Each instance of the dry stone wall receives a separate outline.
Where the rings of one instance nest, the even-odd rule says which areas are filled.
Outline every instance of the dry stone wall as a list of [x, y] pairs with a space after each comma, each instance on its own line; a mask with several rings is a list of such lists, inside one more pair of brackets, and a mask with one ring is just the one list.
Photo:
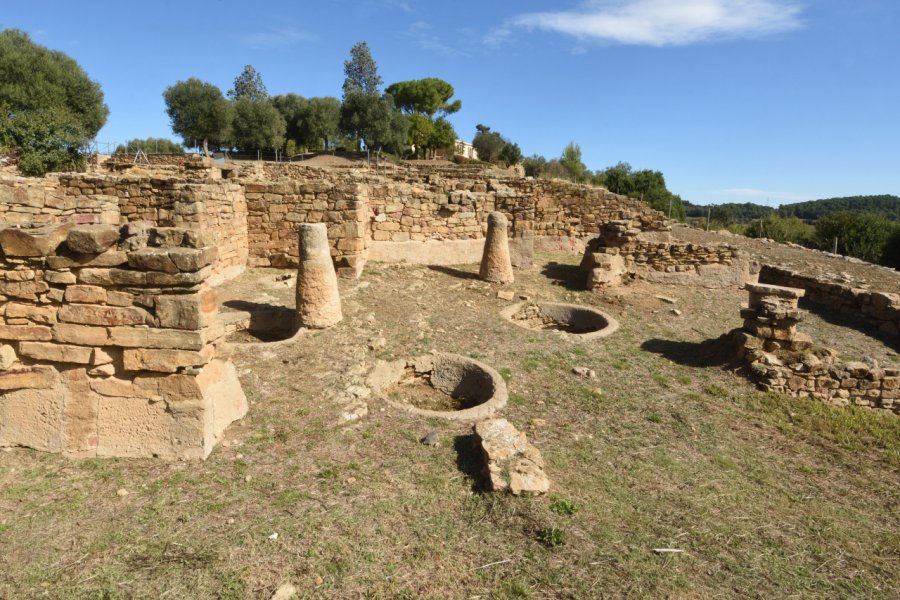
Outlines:
[[882, 333], [895, 337], [900, 337], [900, 294], [856, 288], [824, 279], [807, 275], [781, 267], [766, 265], [760, 271], [760, 282], [803, 289], [806, 293], [806, 298], [810, 301], [842, 315], [863, 319], [878, 328]]
[[204, 458], [226, 426], [246, 412], [246, 401], [223, 339], [223, 331], [216, 323], [216, 292], [206, 282], [215, 269], [217, 247], [207, 245], [196, 231], [183, 228], [155, 227], [139, 221], [122, 226], [61, 223], [37, 227], [6, 227], [0, 234], [0, 446], [24, 446], [76, 456], [158, 456], [168, 458]]
[[802, 289], [767, 284], [747, 284], [750, 295], [749, 307], [741, 311], [745, 327], [732, 333], [739, 357], [747, 363], [749, 375], [763, 390], [805, 398], [812, 398], [838, 406], [854, 405], [900, 413], [900, 369], [880, 367], [874, 364], [841, 361], [835, 352], [826, 348], [817, 348], [808, 336], [796, 330], [796, 325], [802, 320], [802, 314], [797, 308], [798, 299], [805, 294]]

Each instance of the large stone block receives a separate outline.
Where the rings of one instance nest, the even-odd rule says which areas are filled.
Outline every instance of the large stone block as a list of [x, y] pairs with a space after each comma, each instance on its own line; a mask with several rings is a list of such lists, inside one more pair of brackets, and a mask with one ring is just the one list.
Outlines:
[[52, 389], [21, 389], [0, 395], [0, 446], [23, 446], [50, 452], [59, 452], [63, 450], [63, 438], [61, 425], [67, 394], [64, 388], [59, 387]]
[[208, 325], [214, 319], [217, 309], [217, 294], [213, 288], [206, 288], [195, 294], [185, 295], [175, 295], [157, 296], [155, 303], [155, 311], [161, 327], [190, 330], [198, 330]]
[[103, 327], [93, 327], [89, 326], [64, 323], [59, 323], [53, 327], [52, 334], [52, 339], [56, 342], [89, 346], [102, 346], [107, 345], [109, 338], [109, 334], [107, 328]]
[[104, 287], [84, 285], [69, 285], [65, 291], [65, 301], [75, 303], [98, 304], [107, 302], [107, 291]]
[[151, 457], [176, 458], [175, 453], [172, 447], [171, 432], [172, 416], [167, 410], [166, 403], [139, 398], [101, 397], [98, 406], [97, 430], [99, 439], [96, 451], [97, 456], [136, 457]]
[[52, 339], [51, 327], [39, 325], [0, 325], [0, 340], [48, 341]]
[[42, 306], [38, 305], [10, 302], [6, 304], [5, 317], [8, 319], [27, 319], [36, 323], [47, 325], [53, 325], [56, 321], [57, 308], [53, 306]]
[[113, 327], [108, 329], [108, 345], [129, 348], [143, 348], [166, 349], [201, 350], [204, 346], [204, 339], [200, 332], [179, 330], [136, 327]]
[[11, 227], [0, 230], [0, 246], [7, 257], [43, 257], [54, 253], [59, 245], [64, 241], [72, 224], [65, 223], [49, 225], [40, 227], [23, 229]]
[[19, 346], [19, 352], [20, 356], [24, 356], [36, 360], [49, 362], [82, 364], [86, 365], [92, 363], [93, 349], [89, 347], [43, 342], [30, 342], [22, 341]]
[[179, 368], [201, 366], [210, 361], [215, 351], [210, 345], [199, 351], [195, 351], [168, 349], [148, 349], [140, 348], [123, 350], [123, 363], [125, 371], [151, 371], [165, 373], [176, 373]]
[[120, 239], [119, 227], [111, 225], [98, 225], [78, 225], [71, 228], [66, 236], [66, 244], [72, 252], [84, 254], [98, 254], [106, 251]]
[[134, 307], [115, 307], [98, 305], [81, 304], [77, 305], [63, 305], [58, 312], [59, 321], [87, 325], [113, 326], [132, 325], [142, 325], [147, 321], [148, 315], [144, 310]]

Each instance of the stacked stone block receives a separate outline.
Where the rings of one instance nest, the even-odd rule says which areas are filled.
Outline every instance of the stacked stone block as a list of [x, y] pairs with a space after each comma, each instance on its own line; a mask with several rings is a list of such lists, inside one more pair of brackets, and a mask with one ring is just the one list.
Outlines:
[[244, 415], [247, 405], [216, 320], [216, 293], [206, 282], [214, 270], [218, 251], [197, 231], [138, 222], [122, 226], [59, 224], [33, 228], [3, 227], [0, 233], [0, 446], [24, 446], [76, 456], [158, 456], [168, 458], [204, 458], [229, 422]]
[[738, 356], [747, 363], [749, 375], [763, 390], [806, 398], [813, 398], [838, 406], [855, 405], [900, 413], [900, 369], [887, 368], [856, 362], [842, 362], [834, 350], [814, 348], [810, 338], [796, 329], [802, 315], [796, 307], [805, 290], [765, 284], [746, 284], [749, 295], [749, 307], [741, 311], [745, 326], [732, 334], [738, 349]]

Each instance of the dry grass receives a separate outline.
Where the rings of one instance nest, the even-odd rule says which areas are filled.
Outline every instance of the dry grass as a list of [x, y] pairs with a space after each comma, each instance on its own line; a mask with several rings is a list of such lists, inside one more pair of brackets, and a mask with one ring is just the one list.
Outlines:
[[[204, 463], [166, 463], [150, 460], [90, 460], [77, 462], [26, 450], [0, 453], [0, 598], [267, 598], [282, 581], [294, 581], [304, 598], [584, 598], [614, 597], [891, 598], [898, 590], [900, 418], [858, 410], [836, 410], [814, 402], [760, 394], [729, 369], [718, 335], [738, 325], [743, 293], [635, 284], [610, 297], [569, 290], [578, 257], [541, 257], [561, 263], [520, 273], [515, 289], [539, 301], [564, 301], [597, 305], [620, 320], [621, 330], [609, 338], [586, 344], [554, 332], [526, 331], [500, 318], [496, 289], [471, 278], [476, 268], [440, 269], [371, 265], [360, 283], [342, 281], [345, 320], [334, 329], [308, 334], [292, 345], [247, 347], [234, 356], [252, 406], [248, 417], [228, 430], [226, 442]], [[470, 355], [497, 368], [509, 382], [510, 403], [503, 413], [543, 451], [553, 488], [548, 498], [518, 498], [479, 492], [477, 455], [468, 426], [416, 417], [373, 400], [361, 422], [341, 426], [339, 392], [363, 375], [376, 359], [414, 356], [433, 349]], [[292, 292], [274, 281], [275, 272], [260, 270], [229, 286], [231, 298], [290, 306]], [[822, 320], [813, 334], [896, 361], [880, 342]], [[441, 433], [439, 447], [424, 447], [418, 440], [432, 429]], [[676, 297], [683, 316], [675, 317], [656, 295]], [[596, 382], [573, 375], [574, 365], [596, 370]], [[654, 554], [659, 547], [679, 548], [683, 554]], [[370, 351], [370, 342], [384, 337], [385, 347]]]

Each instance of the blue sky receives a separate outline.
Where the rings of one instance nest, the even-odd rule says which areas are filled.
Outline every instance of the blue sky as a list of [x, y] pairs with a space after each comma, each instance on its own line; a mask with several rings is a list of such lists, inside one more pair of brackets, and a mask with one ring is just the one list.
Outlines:
[[125, 2], [44, 0], [40, 2], [3, 2], [0, 26], [26, 30], [39, 43], [71, 55], [102, 85], [111, 114], [98, 138], [99, 142], [121, 142], [130, 137], [172, 136], [161, 95], [166, 86], [195, 75], [226, 90], [246, 63], [260, 71], [271, 94], [340, 95], [344, 61], [355, 41], [368, 41], [385, 83], [434, 76], [452, 83], [464, 108], [451, 119], [462, 139], [471, 139], [477, 123], [485, 123], [520, 145], [524, 153], [557, 157], [569, 141], [580, 143], [586, 165], [596, 170], [625, 160], [635, 167], [662, 170], [671, 190], [697, 203], [742, 202], [783, 203], [842, 195], [900, 193], [900, 3], [896, 0], [669, 0], [517, 1], [349, 0], [261, 3], [203, 0]]

